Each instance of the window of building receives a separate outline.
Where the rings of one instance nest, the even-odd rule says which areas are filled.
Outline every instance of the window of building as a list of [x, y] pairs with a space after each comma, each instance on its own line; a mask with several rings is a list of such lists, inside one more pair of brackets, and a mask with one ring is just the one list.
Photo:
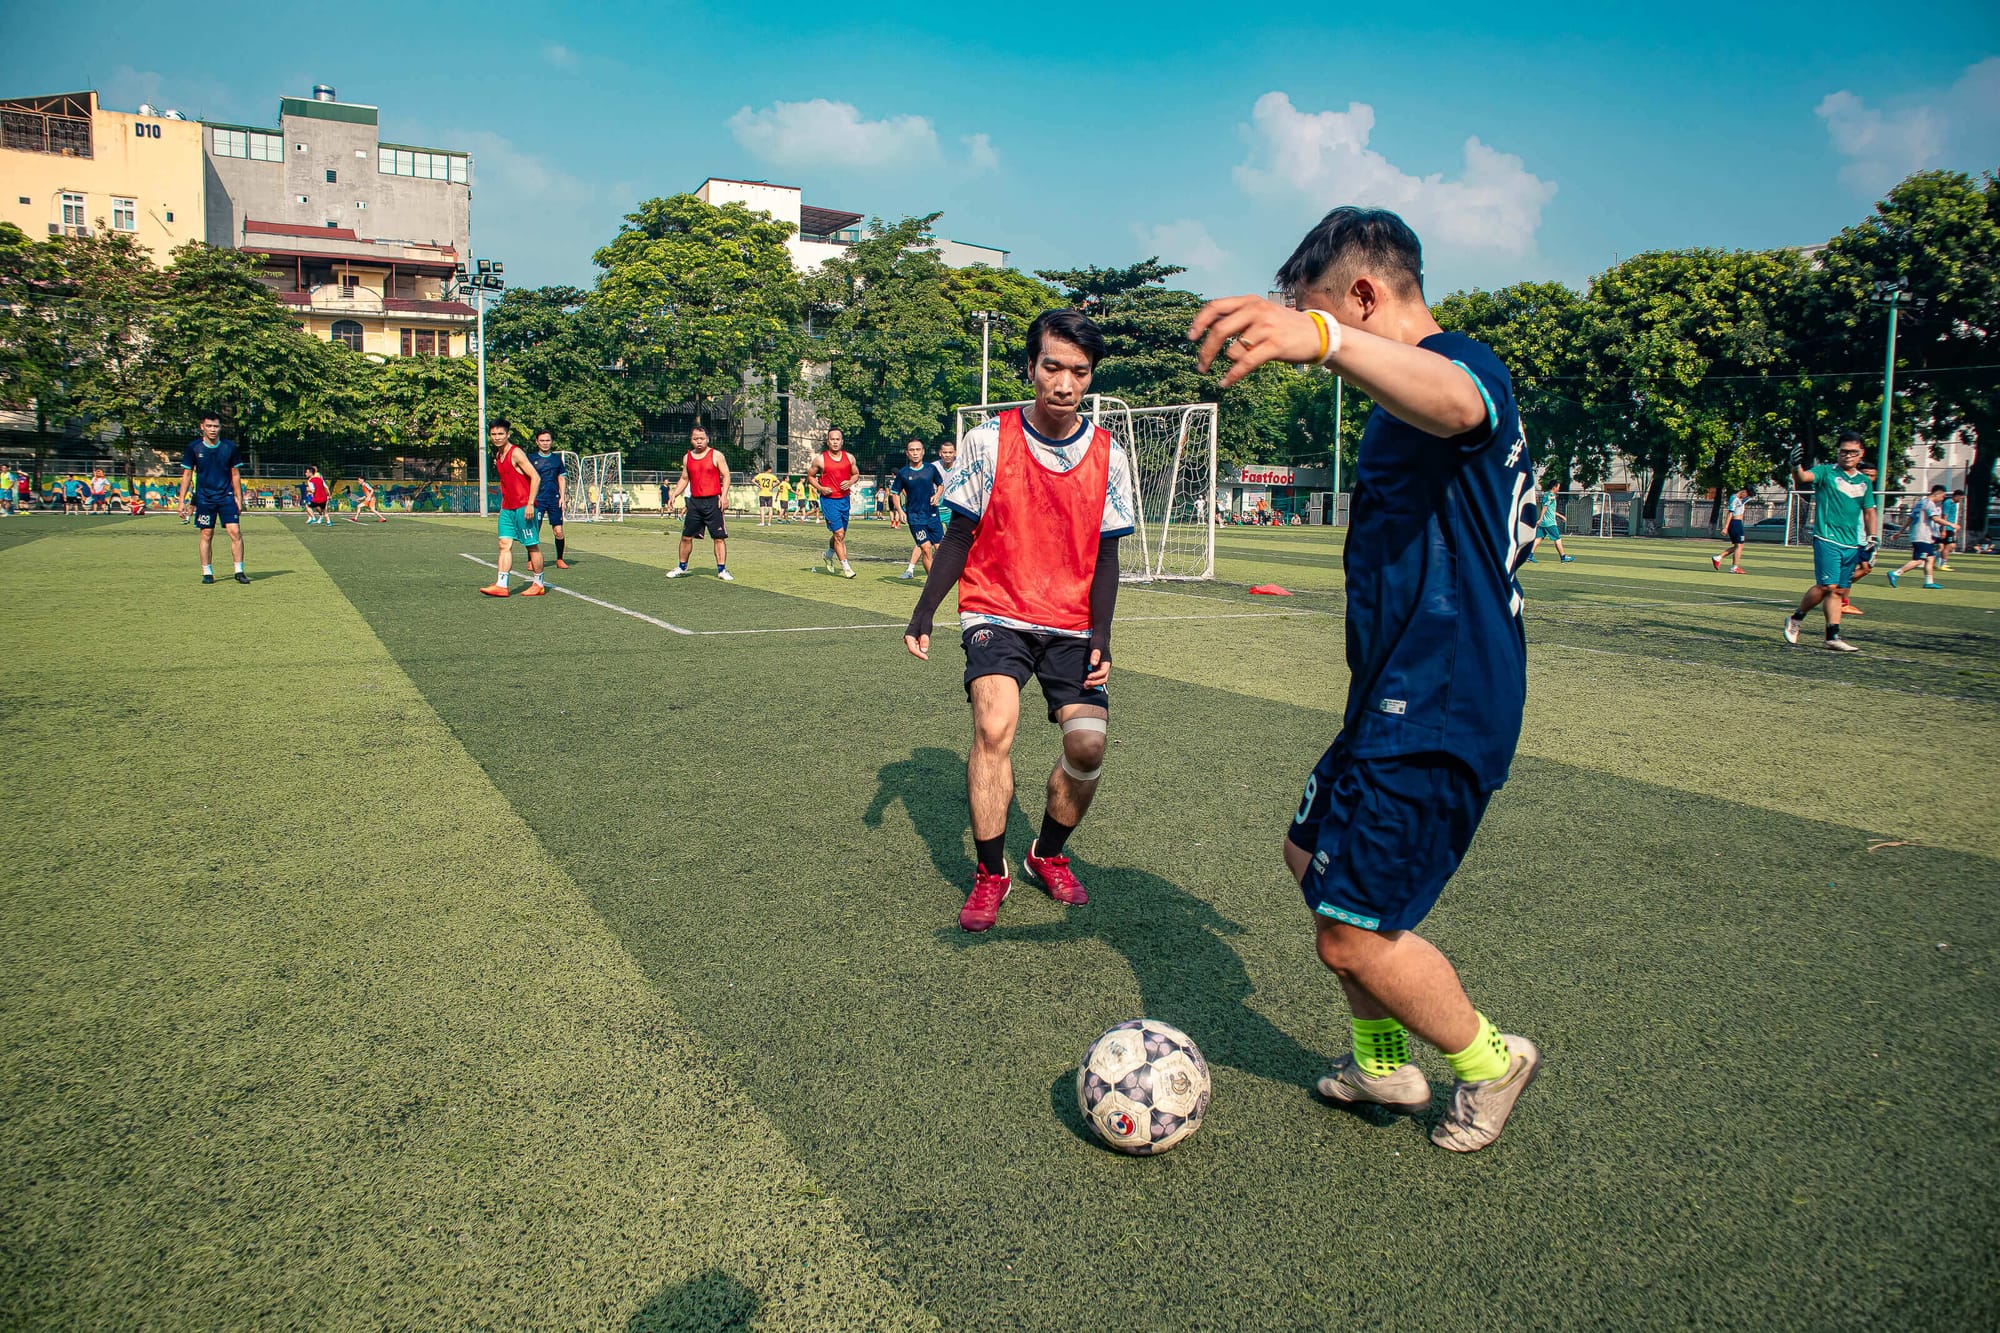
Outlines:
[[17, 198], [20, 205], [29, 205], [31, 201], [30, 197], [26, 196], [21, 196]]
[[66, 192], [61, 195], [62, 226], [67, 227], [80, 227], [86, 224], [84, 195]]
[[48, 98], [17, 99], [0, 113], [0, 145], [8, 149], [85, 158], [93, 157], [91, 126], [87, 101], [72, 94]]
[[283, 141], [279, 135], [251, 133], [248, 137], [248, 157], [252, 160], [279, 162], [284, 161]]
[[355, 206], [357, 210], [366, 210], [367, 206], [366, 201], [357, 200]]
[[363, 328], [359, 322], [351, 320], [338, 320], [333, 323], [329, 340], [344, 344], [352, 350], [358, 352], [363, 351]]
[[404, 356], [420, 355], [451, 356], [449, 330], [413, 329], [404, 327], [401, 331], [401, 349]]
[[170, 224], [174, 222], [174, 214], [171, 210], [165, 211], [165, 221]]
[[136, 231], [136, 205], [133, 199], [113, 197], [112, 206], [112, 225], [114, 230], [130, 232]]
[[331, 169], [325, 170], [325, 179], [326, 183], [337, 183], [337, 172]]
[[218, 128], [212, 131], [213, 152], [217, 156], [261, 161], [282, 162], [284, 157], [281, 137], [273, 134]]
[[391, 174], [426, 179], [455, 181], [463, 184], [467, 180], [466, 158], [455, 155], [385, 147], [378, 148], [378, 171], [382, 174]]
[[304, 205], [309, 202], [309, 197], [303, 194], [296, 196], [297, 203]]
[[297, 153], [304, 154], [309, 152], [308, 145], [303, 142], [297, 142], [294, 146]]
[[352, 298], [359, 283], [358, 276], [350, 274], [342, 274], [340, 280], [342, 297], [348, 299]]

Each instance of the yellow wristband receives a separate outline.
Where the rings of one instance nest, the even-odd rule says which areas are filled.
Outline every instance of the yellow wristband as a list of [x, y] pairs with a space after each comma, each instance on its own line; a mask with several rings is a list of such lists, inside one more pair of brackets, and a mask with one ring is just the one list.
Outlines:
[[1320, 342], [1318, 364], [1323, 366], [1327, 364], [1331, 356], [1340, 347], [1340, 337], [1338, 326], [1330, 315], [1318, 309], [1308, 309], [1304, 312], [1314, 319], [1320, 335]]

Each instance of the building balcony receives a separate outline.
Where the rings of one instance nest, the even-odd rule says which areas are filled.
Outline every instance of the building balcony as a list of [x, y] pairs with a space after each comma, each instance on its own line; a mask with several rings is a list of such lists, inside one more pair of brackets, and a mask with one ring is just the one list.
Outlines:
[[296, 311], [339, 317], [392, 316], [426, 322], [465, 323], [473, 321], [476, 311], [465, 302], [402, 297], [385, 297], [364, 286], [344, 287], [338, 284], [320, 284], [307, 291], [281, 292], [275, 294], [280, 303]]

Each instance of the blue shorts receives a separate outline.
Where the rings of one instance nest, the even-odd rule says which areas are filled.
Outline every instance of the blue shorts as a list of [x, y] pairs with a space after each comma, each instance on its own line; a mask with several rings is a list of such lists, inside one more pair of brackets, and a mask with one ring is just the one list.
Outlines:
[[534, 519], [537, 523], [546, 521], [551, 527], [558, 527], [564, 525], [563, 512], [559, 504], [547, 506], [537, 505], [534, 511]]
[[849, 522], [850, 498], [821, 497], [819, 501], [820, 512], [828, 529], [834, 532], [846, 530]]
[[1733, 544], [1739, 544], [1745, 541], [1745, 527], [1742, 519], [1733, 519], [1728, 521], [1726, 539]]
[[921, 516], [913, 514], [909, 516], [909, 527], [913, 541], [918, 544], [934, 546], [942, 542], [944, 534], [943, 524], [934, 510], [931, 514]]
[[1858, 548], [1842, 546], [1815, 537], [1813, 541], [1813, 557], [1815, 581], [1818, 585], [1846, 588], [1851, 586], [1860, 554]]
[[1337, 738], [1313, 770], [1288, 835], [1289, 842], [1312, 855], [1300, 884], [1308, 907], [1318, 915], [1370, 931], [1410, 930], [1423, 920], [1463, 858], [1491, 798], [1468, 767], [1454, 756], [1435, 753], [1367, 759], [1353, 758]]
[[1913, 542], [1911, 549], [1911, 558], [1917, 560], [1935, 558], [1937, 548], [1936, 543], [1928, 542]]
[[197, 499], [194, 519], [195, 527], [210, 530], [219, 524], [225, 527], [240, 524], [240, 512], [233, 497], [227, 497], [221, 500], [211, 502]]

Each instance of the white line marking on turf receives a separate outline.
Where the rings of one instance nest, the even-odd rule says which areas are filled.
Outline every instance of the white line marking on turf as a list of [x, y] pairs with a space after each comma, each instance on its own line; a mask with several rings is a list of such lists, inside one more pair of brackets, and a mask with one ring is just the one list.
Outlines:
[[[695, 636], [696, 632], [634, 610], [592, 597], [562, 586], [546, 584], [551, 591], [565, 594], [586, 602], [685, 636]], [[462, 558], [497, 571], [498, 565], [468, 553], [460, 553]]]
[[744, 635], [838, 631], [842, 630], [903, 628], [906, 622], [882, 622], [828, 626], [782, 627], [767, 627], [721, 630], [693, 631], [699, 636]]

